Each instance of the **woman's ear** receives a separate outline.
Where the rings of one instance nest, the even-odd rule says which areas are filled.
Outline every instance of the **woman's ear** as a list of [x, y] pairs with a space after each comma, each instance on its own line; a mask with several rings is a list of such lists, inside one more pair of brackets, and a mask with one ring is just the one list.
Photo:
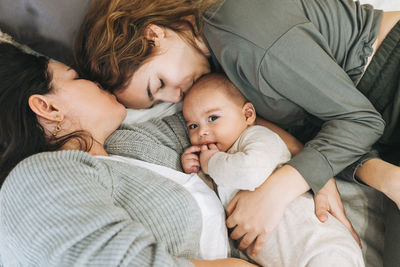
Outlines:
[[245, 115], [247, 124], [249, 125], [253, 125], [256, 119], [256, 112], [254, 107], [252, 103], [248, 102], [246, 102], [243, 106], [242, 110], [244, 115]]
[[165, 36], [165, 32], [164, 28], [154, 24], [150, 24], [146, 27], [145, 31], [145, 35], [146, 39], [156, 42], [164, 38]]
[[28, 102], [29, 106], [34, 113], [39, 117], [51, 123], [52, 122], [59, 122], [63, 121], [64, 117], [64, 115], [60, 110], [60, 109], [53, 104], [49, 98], [44, 95], [40, 95], [37, 94], [30, 96]]

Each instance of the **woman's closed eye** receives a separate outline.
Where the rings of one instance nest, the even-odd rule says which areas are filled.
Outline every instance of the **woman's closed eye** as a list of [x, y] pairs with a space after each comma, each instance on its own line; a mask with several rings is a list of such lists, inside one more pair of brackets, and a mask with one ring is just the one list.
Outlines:
[[220, 116], [212, 115], [208, 117], [208, 121], [211, 122], [217, 120], [219, 117]]

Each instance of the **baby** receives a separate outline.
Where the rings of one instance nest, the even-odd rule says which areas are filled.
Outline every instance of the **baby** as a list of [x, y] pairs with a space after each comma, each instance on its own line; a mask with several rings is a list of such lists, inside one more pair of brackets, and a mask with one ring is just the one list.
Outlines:
[[[210, 175], [218, 186], [218, 194], [225, 207], [234, 195], [240, 190], [253, 190], [262, 184], [265, 180], [276, 168], [290, 159], [291, 155], [287, 147], [280, 137], [266, 127], [255, 125], [256, 113], [253, 105], [245, 99], [241, 93], [223, 75], [213, 74], [207, 76], [198, 82], [188, 93], [183, 103], [183, 111], [192, 146], [185, 151], [182, 157], [183, 168], [186, 173], [199, 172], [200, 166], [203, 172]], [[196, 153], [201, 152], [199, 157]]]
[[[200, 79], [190, 90], [184, 98], [183, 107], [183, 112], [192, 146], [186, 149], [182, 156], [183, 169], [187, 173], [199, 172], [200, 169], [205, 173], [210, 175], [218, 187], [218, 194], [225, 207], [238, 190], [253, 190], [262, 184], [275, 169], [289, 160], [291, 155], [285, 144], [279, 136], [266, 127], [255, 125], [256, 113], [252, 104], [246, 100], [236, 87], [224, 76], [220, 74], [210, 74]], [[277, 228], [257, 256], [251, 258], [263, 266], [364, 266], [361, 250], [347, 229], [338, 221], [332, 217], [325, 223], [320, 223], [314, 214], [314, 203], [310, 193], [305, 193], [290, 204]]]

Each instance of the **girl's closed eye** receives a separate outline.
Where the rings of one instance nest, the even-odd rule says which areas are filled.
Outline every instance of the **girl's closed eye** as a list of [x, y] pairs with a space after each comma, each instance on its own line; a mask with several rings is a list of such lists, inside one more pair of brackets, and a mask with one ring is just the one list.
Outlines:
[[219, 117], [220, 116], [212, 115], [208, 117], [208, 121], [211, 122], [217, 120]]

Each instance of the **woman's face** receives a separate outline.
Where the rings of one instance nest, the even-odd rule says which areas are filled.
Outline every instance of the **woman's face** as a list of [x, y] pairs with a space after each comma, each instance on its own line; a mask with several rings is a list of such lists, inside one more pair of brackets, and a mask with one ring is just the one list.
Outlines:
[[127, 87], [121, 90], [115, 92], [119, 101], [127, 107], [137, 109], [149, 108], [160, 102], [169, 102], [176, 103], [180, 102], [184, 94], [192, 85], [195, 81], [203, 75], [210, 72], [210, 67], [207, 56], [190, 45], [172, 30], [165, 29], [165, 36], [156, 40], [156, 46], [153, 50], [154, 55], [141, 65], [133, 75]]
[[51, 84], [54, 89], [53, 92], [48, 95], [62, 112], [64, 116], [63, 122], [63, 129], [67, 128], [69, 131], [84, 130], [92, 134], [93, 138], [100, 142], [104, 141], [111, 133], [119, 127], [126, 115], [126, 110], [124, 106], [117, 101], [115, 96], [102, 89], [95, 83], [88, 80], [80, 79], [75, 71], [63, 64], [51, 61], [48, 66], [50, 72], [52, 76], [52, 80]]

